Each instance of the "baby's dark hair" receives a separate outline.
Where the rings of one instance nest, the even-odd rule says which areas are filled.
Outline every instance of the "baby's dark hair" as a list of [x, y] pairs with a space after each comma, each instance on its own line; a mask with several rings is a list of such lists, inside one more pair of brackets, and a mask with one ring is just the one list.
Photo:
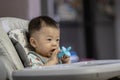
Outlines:
[[31, 36], [35, 31], [39, 31], [43, 26], [44, 28], [43, 24], [46, 24], [44, 25], [51, 27], [60, 29], [59, 28], [59, 26], [57, 22], [51, 18], [47, 16], [41, 16], [34, 18], [29, 22], [28, 27], [28, 36], [29, 48], [32, 49], [33, 49], [31, 45], [30, 44], [29, 40]]
[[58, 23], [54, 20], [51, 18], [47, 16], [40, 16], [38, 17], [37, 17], [31, 20], [28, 26], [29, 37], [30, 36], [36, 31], [38, 31], [43, 27], [45, 27], [41, 25], [45, 23], [45, 25], [56, 28], [59, 28]]

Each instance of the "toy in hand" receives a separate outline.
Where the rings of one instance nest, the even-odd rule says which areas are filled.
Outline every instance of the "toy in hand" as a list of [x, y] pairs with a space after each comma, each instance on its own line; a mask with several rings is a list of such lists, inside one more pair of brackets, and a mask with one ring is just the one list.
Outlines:
[[70, 49], [71, 51], [71, 47], [65, 48], [64, 45], [61, 49], [60, 53], [58, 54], [58, 58], [60, 58], [65, 55], [70, 57], [71, 56]]

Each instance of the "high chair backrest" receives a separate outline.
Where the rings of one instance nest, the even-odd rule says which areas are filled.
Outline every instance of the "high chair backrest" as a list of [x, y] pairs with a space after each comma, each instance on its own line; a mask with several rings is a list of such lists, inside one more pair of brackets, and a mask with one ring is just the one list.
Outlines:
[[[28, 22], [29, 21], [17, 18], [7, 17], [2, 17], [4, 18], [0, 18], [0, 59], [1, 63], [3, 63], [6, 68], [7, 74], [6, 73], [7, 78], [11, 79], [10, 78], [10, 74], [11, 76], [12, 71], [22, 69], [25, 67], [21, 60], [19, 55], [18, 54], [18, 53], [15, 48], [15, 47], [12, 42], [10, 38], [11, 38], [11, 34], [9, 37], [8, 33], [12, 33], [10, 32], [16, 29], [26, 29], [27, 31]], [[0, 65], [0, 70], [2, 70], [2, 68]], [[2, 78], [0, 75], [0, 80], [2, 80]]]

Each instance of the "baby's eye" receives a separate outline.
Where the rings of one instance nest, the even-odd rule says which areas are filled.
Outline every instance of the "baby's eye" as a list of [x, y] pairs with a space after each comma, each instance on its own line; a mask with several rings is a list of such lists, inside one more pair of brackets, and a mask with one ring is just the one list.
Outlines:
[[51, 41], [53, 39], [48, 39], [46, 40]]
[[58, 42], [61, 40], [59, 39], [55, 40]]

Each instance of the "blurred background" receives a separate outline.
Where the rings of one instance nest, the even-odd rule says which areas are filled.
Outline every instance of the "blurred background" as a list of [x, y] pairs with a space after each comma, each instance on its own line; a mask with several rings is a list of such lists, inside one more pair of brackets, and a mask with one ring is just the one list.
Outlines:
[[120, 0], [0, 0], [0, 18], [3, 17], [14, 17], [30, 20], [35, 17], [43, 15], [45, 16], [49, 16], [56, 20], [58, 22], [59, 22], [61, 30], [61, 40], [60, 45], [63, 46], [67, 47], [71, 46], [72, 48], [71, 52], [75, 55], [75, 58], [72, 58], [77, 61], [87, 60], [91, 60], [96, 59], [94, 60], [107, 59], [120, 59]]

